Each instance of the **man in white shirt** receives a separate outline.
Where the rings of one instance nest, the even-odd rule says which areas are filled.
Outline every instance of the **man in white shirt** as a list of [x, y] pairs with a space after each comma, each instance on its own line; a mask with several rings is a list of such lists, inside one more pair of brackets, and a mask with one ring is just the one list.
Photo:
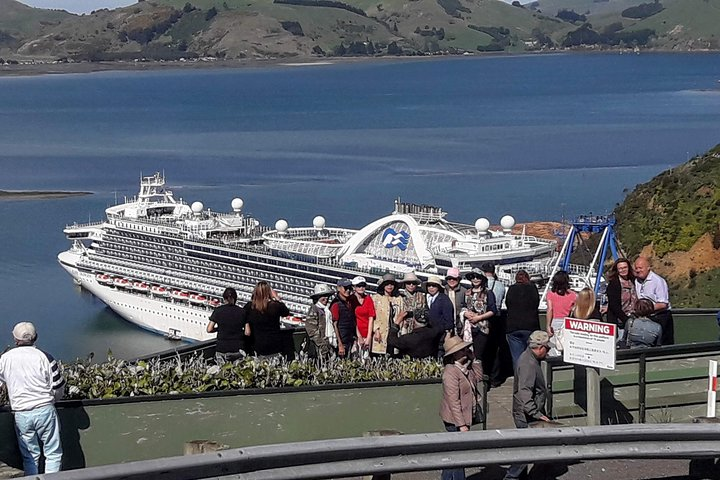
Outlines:
[[16, 347], [0, 356], [0, 382], [6, 384], [11, 407], [14, 417], [19, 447], [23, 460], [23, 468], [26, 476], [38, 474], [42, 442], [42, 452], [45, 458], [45, 473], [61, 471], [62, 449], [60, 439], [60, 426], [54, 403], [56, 399], [62, 398], [65, 383], [57, 363], [53, 357], [34, 346], [37, 339], [37, 335], [34, 325], [28, 322], [21, 322], [14, 327], [13, 332]]
[[674, 323], [671, 312], [671, 308], [667, 283], [663, 278], [651, 270], [651, 264], [649, 259], [644, 257], [638, 257], [634, 264], [635, 284], [637, 295], [639, 299], [645, 298], [651, 300], [654, 305], [654, 313], [650, 318], [660, 324], [662, 328], [662, 345], [670, 345], [674, 344]]

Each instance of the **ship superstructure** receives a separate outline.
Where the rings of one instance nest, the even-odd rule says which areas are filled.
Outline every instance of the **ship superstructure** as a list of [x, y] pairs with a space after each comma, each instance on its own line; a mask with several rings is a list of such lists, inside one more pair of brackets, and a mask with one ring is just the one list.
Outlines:
[[501, 218], [501, 230], [492, 230], [487, 219], [478, 219], [473, 226], [448, 221], [443, 210], [433, 206], [410, 204], [396, 200], [393, 212], [358, 230], [326, 226], [324, 217], [315, 217], [310, 227], [290, 227], [286, 220], [278, 220], [272, 230], [242, 212], [244, 202], [237, 197], [231, 201], [232, 213], [219, 213], [206, 209], [200, 201], [189, 205], [174, 198], [172, 192], [165, 188], [165, 177], [158, 173], [141, 178], [139, 195], [107, 209], [104, 222], [67, 226], [64, 231], [73, 246], [58, 256], [59, 262], [75, 280], [124, 318], [146, 329], [175, 338], [205, 340], [215, 335], [206, 333], [207, 320], [213, 308], [219, 305], [222, 292], [228, 285], [237, 289], [240, 302], [246, 302], [259, 279], [268, 281], [298, 317], [287, 320], [288, 324], [300, 323], [314, 285], [320, 282], [334, 285], [338, 279], [362, 275], [373, 285], [386, 273], [402, 274], [414, 270], [421, 278], [433, 274], [444, 276], [449, 268], [457, 266], [463, 273], [486, 262], [494, 262], [502, 279], [510, 284], [516, 269], [525, 268], [541, 280], [552, 267], [556, 256], [556, 242], [510, 232], [515, 222], [509, 215]]

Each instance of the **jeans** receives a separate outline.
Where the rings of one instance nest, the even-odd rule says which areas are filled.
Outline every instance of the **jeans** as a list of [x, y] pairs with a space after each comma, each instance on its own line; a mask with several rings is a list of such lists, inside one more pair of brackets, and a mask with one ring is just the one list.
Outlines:
[[23, 461], [23, 467], [25, 475], [31, 475], [38, 474], [39, 462], [41, 451], [40, 441], [42, 443], [42, 452], [45, 458], [45, 473], [59, 472], [61, 468], [62, 452], [60, 437], [60, 425], [56, 410], [53, 405], [45, 405], [31, 410], [14, 412], [15, 426], [20, 451]]
[[528, 348], [528, 339], [532, 332], [528, 330], [517, 330], [507, 334], [506, 336], [509, 348], [511, 353], [513, 365], [513, 370], [515, 370], [517, 366], [517, 362], [522, 353]]
[[[441, 480], [466, 480], [465, 472], [463, 468], [457, 469], [443, 469], [441, 473]], [[448, 432], [460, 432], [459, 428], [456, 425], [444, 422], [445, 427]]]
[[[520, 478], [527, 467], [527, 464], [511, 464], [508, 468], [505, 475], [504, 480], [515, 480]], [[522, 424], [518, 419], [514, 419], [517, 428], [528, 428], [528, 424], [523, 422]]]

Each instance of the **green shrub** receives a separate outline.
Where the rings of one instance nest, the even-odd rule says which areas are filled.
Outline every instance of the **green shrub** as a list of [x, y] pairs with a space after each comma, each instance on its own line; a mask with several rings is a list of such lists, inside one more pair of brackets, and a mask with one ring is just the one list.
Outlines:
[[[365, 362], [335, 359], [324, 363], [306, 359], [289, 361], [281, 360], [272, 361], [249, 358], [220, 366], [196, 355], [186, 359], [141, 361], [134, 363], [112, 358], [103, 363], [91, 363], [85, 360], [63, 365], [63, 374], [67, 383], [65, 399], [101, 399], [155, 395], [171, 395], [254, 388], [298, 387], [383, 381], [406, 381], [436, 379], [442, 376], [442, 365], [435, 360], [387, 359], [372, 359]], [[0, 405], [7, 403], [7, 394], [0, 388]]]

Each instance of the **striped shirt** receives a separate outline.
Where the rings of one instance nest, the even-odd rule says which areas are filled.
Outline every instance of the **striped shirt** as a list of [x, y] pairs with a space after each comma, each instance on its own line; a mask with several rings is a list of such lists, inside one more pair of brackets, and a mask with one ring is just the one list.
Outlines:
[[56, 397], [61, 398], [64, 390], [65, 381], [60, 371], [59, 365], [51, 355], [33, 346], [18, 346], [0, 356], [0, 382], [6, 383], [12, 411], [26, 411], [42, 406], [53, 404]]

